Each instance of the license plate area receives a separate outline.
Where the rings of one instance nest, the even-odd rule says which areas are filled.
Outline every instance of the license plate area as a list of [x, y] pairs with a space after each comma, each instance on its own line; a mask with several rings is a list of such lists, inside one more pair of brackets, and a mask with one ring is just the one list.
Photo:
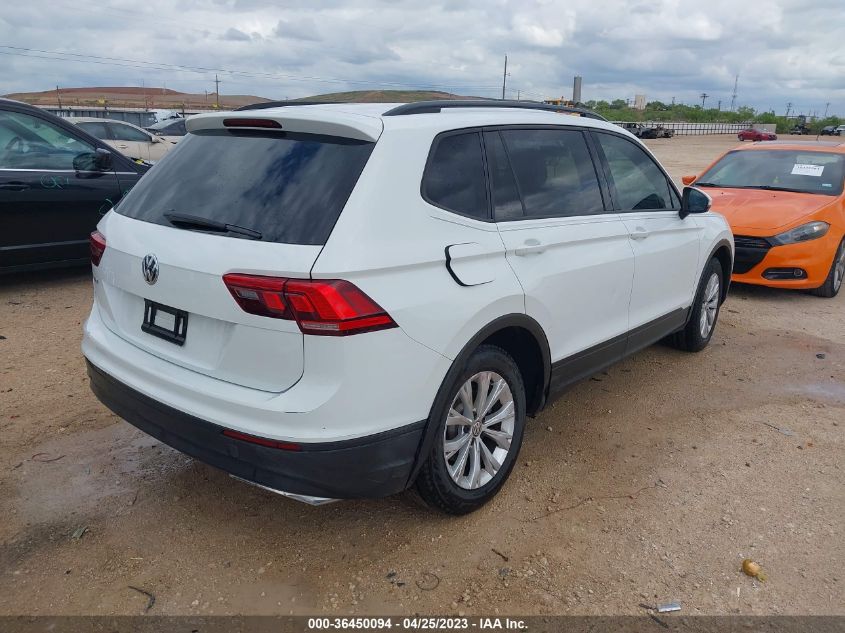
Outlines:
[[180, 346], [184, 345], [186, 338], [188, 322], [188, 312], [145, 299], [143, 322], [141, 328], [144, 332]]

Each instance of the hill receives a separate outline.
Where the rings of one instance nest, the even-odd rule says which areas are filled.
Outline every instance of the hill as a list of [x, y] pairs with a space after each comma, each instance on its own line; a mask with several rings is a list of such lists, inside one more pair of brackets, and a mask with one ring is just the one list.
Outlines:
[[[63, 88], [38, 92], [11, 93], [3, 96], [36, 105], [58, 105], [58, 101], [67, 106], [101, 106], [105, 103], [114, 108], [148, 108], [179, 109], [183, 107], [191, 110], [213, 108], [215, 103], [215, 93], [185, 93], [159, 87], [133, 87], [95, 87]], [[252, 95], [238, 95], [220, 94], [220, 109], [230, 109], [253, 103], [269, 101], [265, 98]]]
[[481, 97], [470, 97], [439, 91], [411, 90], [373, 90], [371, 91], [356, 91], [321, 94], [297, 99], [303, 101], [365, 103], [400, 103], [433, 100], [476, 99]]

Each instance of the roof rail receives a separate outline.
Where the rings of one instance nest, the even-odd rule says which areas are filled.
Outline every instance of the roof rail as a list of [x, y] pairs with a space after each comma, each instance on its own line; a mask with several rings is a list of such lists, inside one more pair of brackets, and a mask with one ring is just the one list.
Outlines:
[[332, 101], [305, 101], [288, 100], [284, 101], [271, 101], [246, 105], [235, 109], [235, 111], [241, 111], [267, 109], [279, 107], [300, 106], [314, 105], [337, 104], [342, 102]]
[[460, 108], [509, 108], [541, 110], [575, 115], [605, 121], [604, 117], [588, 109], [569, 106], [562, 106], [530, 101], [498, 100], [472, 99], [474, 100], [432, 100], [409, 103], [398, 106], [387, 111], [381, 116], [394, 116], [429, 113], [440, 113], [443, 109]]

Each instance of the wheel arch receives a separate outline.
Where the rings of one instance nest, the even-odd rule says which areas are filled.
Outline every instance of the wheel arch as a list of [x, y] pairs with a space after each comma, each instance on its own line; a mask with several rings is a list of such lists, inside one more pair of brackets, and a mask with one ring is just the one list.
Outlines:
[[538, 322], [526, 314], [516, 313], [496, 318], [480, 329], [463, 347], [456, 357], [443, 380], [432, 405], [423, 435], [407, 485], [412, 485], [422, 465], [432, 448], [436, 430], [439, 425], [433, 421], [434, 413], [444, 405], [443, 400], [450, 396], [443, 391], [443, 385], [450, 383], [459, 374], [463, 371], [468, 359], [479, 346], [486, 344], [496, 345], [510, 354], [518, 365], [526, 387], [526, 414], [533, 417], [543, 408], [546, 402], [551, 372], [551, 356], [548, 341], [544, 331]]
[[723, 273], [723, 281], [720, 300], [722, 304], [727, 297], [730, 284], [733, 266], [733, 252], [732, 245], [727, 239], [722, 239], [712, 248], [709, 256], [705, 259], [704, 264], [706, 266], [708, 262], [715, 258], [720, 263]]

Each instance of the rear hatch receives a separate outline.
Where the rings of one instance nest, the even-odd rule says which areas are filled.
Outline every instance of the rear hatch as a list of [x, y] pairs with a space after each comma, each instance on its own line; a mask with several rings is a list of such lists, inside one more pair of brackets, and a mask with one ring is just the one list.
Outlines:
[[[367, 162], [380, 128], [374, 130], [371, 118], [363, 130], [334, 121], [326, 125], [313, 115], [291, 121], [245, 112], [225, 115], [248, 123], [224, 128], [222, 115], [206, 117], [160, 163], [150, 170], [99, 226], [107, 241], [106, 253], [96, 270], [96, 299], [107, 328], [147, 352], [194, 371], [243, 386], [273, 392], [282, 392], [297, 382], [303, 373], [303, 336], [295, 321], [249, 314], [240, 308], [223, 282], [223, 275], [231, 272], [306, 279]], [[280, 127], [260, 129], [261, 121], [275, 121]]]

